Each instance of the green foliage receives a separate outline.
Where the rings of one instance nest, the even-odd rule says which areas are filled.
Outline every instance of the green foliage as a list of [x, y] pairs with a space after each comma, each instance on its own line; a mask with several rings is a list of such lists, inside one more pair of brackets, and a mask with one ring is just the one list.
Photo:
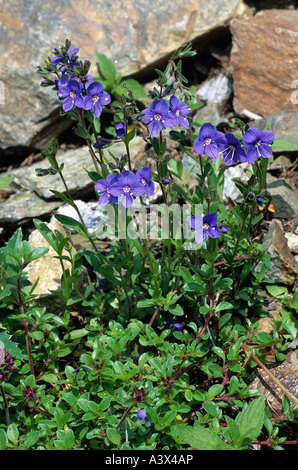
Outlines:
[[[49, 251], [45, 246], [32, 249], [19, 227], [0, 251], [0, 406], [3, 410], [0, 420], [0, 450], [150, 450], [166, 451], [215, 450], [245, 450], [258, 441], [274, 449], [283, 449], [288, 425], [297, 424], [297, 398], [284, 388], [283, 411], [278, 419], [258, 391], [251, 388], [254, 369], [261, 364], [266, 368], [268, 352], [281, 362], [297, 336], [297, 294], [264, 278], [265, 270], [271, 268], [270, 256], [256, 237], [263, 215], [255, 200], [262, 194], [264, 207], [268, 202], [263, 194], [266, 183], [267, 163], [264, 159], [252, 166], [249, 182], [234, 179], [243, 199], [235, 205], [224, 204], [222, 196], [226, 167], [220, 157], [215, 161], [193, 154], [192, 147], [199, 126], [191, 121], [190, 128], [170, 130], [170, 137], [178, 143], [181, 154], [191, 158], [193, 163], [186, 172], [181, 158], [173, 158], [162, 135], [148, 139], [156, 167], [152, 169], [152, 179], [161, 185], [164, 205], [160, 207], [160, 215], [169, 214], [169, 232], [165, 238], [165, 228], [157, 226], [157, 238], [126, 237], [117, 232], [104, 249], [98, 242], [96, 233], [90, 234], [63, 177], [63, 166], [57, 162], [58, 140], [41, 151], [50, 167], [36, 172], [38, 176], [60, 175], [65, 192], [52, 190], [53, 195], [77, 211], [78, 220], [65, 215], [55, 215], [68, 231], [66, 237], [58, 230], [53, 231], [41, 220], [33, 219], [34, 225], [54, 252], [62, 268], [59, 286], [52, 294], [52, 301], [45, 306], [35, 292], [38, 281], [32, 286], [26, 267]], [[92, 184], [107, 176], [111, 167], [107, 164], [106, 151], [110, 155], [114, 172], [122, 171], [125, 163], [130, 165], [129, 145], [137, 133], [136, 125], [122, 137], [126, 150], [123, 160], [112, 155], [113, 139], [97, 153], [92, 152], [93, 145], [100, 137], [100, 121], [90, 114], [73, 110], [68, 115], [75, 123], [74, 131], [88, 142], [94, 170], [88, 172]], [[126, 80], [126, 88], [112, 61], [102, 54], [97, 54], [100, 77], [105, 89], [115, 96], [113, 124], [123, 122], [128, 125], [137, 113], [136, 98], [144, 96], [139, 84]], [[221, 233], [219, 238], [206, 238], [199, 247], [193, 248], [194, 236], [174, 237], [174, 209], [178, 208], [179, 215], [186, 202], [190, 211], [188, 218], [200, 207], [201, 215], [216, 212]], [[185, 100], [193, 111], [197, 108], [182, 69], [182, 59], [196, 55], [190, 45], [174, 52], [164, 72], [157, 69], [157, 87], [151, 91], [160, 97], [165, 90], [172, 90]], [[267, 315], [260, 289], [266, 289], [270, 295], [282, 302], [281, 318], [275, 321], [270, 334], [260, 330], [258, 320]], [[238, 118], [228, 124], [240, 139], [249, 126]], [[76, 251], [71, 240], [74, 231], [86, 240], [84, 247]], [[127, 210], [124, 221], [125, 230], [133, 227], [134, 217]], [[92, 273], [92, 282], [82, 283], [82, 275], [87, 271]], [[195, 187], [190, 187], [187, 179], [194, 172], [197, 180]], [[120, 218], [119, 204], [114, 214]], [[66, 42], [65, 53], [71, 44]]]
[[120, 99], [121, 95], [123, 94], [127, 96], [127, 88], [131, 91], [135, 99], [145, 98], [146, 94], [141, 84], [137, 80], [133, 79], [123, 79], [121, 75], [118, 73], [114, 62], [105, 55], [97, 52], [96, 55], [99, 75], [98, 79], [103, 85], [105, 90], [107, 91], [117, 99]]

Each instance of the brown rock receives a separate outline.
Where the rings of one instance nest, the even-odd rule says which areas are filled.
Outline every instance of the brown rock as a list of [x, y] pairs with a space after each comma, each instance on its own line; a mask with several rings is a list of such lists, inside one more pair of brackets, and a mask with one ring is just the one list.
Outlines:
[[[274, 376], [282, 385], [287, 390], [296, 398], [298, 398], [298, 357], [295, 351], [291, 351], [287, 356], [284, 362], [271, 364], [266, 366]], [[282, 400], [285, 393], [273, 379], [263, 369], [258, 368], [256, 372], [254, 381], [251, 383], [249, 388], [258, 390], [260, 394], [265, 396], [268, 404], [272, 410], [278, 414], [282, 413]], [[292, 407], [294, 402], [290, 400]]]
[[0, 39], [1, 51], [0, 58], [1, 80], [0, 85], [4, 84], [4, 104], [0, 101], [0, 116], [3, 123], [0, 132], [0, 150], [19, 149], [29, 146], [38, 150], [50, 140], [59, 135], [69, 124], [68, 120], [57, 118], [60, 106], [55, 93], [50, 88], [40, 88], [41, 77], [36, 73], [36, 68], [52, 55], [53, 48], [64, 44], [66, 38], [72, 41], [72, 46], [80, 48], [80, 58], [90, 60], [93, 66], [90, 72], [97, 75], [96, 60], [96, 52], [102, 52], [115, 62], [118, 70], [123, 76], [131, 75], [154, 64], [176, 50], [180, 46], [228, 24], [233, 17], [243, 14], [243, 0], [183, 0], [173, 2], [169, 0], [154, 0], [150, 2], [143, 0], [121, 1], [89, 0], [83, 2], [79, 0], [62, 0], [58, 2], [35, 0], [12, 0], [8, 2], [1, 2], [0, 21]]
[[260, 11], [256, 16], [240, 20], [235, 18], [231, 23], [231, 30], [233, 37], [233, 46], [231, 54], [231, 62], [233, 70], [235, 96], [234, 101], [234, 108], [240, 115], [245, 109], [262, 116], [267, 116], [273, 113], [295, 108], [295, 104], [292, 98], [295, 91], [291, 86], [297, 78], [298, 60], [298, 10], [274, 10]]

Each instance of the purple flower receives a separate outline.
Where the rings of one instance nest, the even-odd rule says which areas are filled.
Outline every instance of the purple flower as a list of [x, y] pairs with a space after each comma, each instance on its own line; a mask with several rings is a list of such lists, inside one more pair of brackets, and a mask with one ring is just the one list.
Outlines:
[[60, 62], [64, 62], [69, 60], [73, 62], [75, 62], [77, 53], [78, 53], [79, 49], [77, 48], [75, 48], [69, 47], [67, 54], [61, 56], [57, 55], [54, 56], [51, 61], [51, 64], [56, 65], [60, 63]]
[[139, 182], [143, 184], [144, 188], [144, 191], [147, 196], [152, 196], [154, 193], [155, 188], [155, 184], [151, 179], [151, 168], [147, 166], [144, 166], [141, 170], [137, 170], [136, 175], [137, 178]]
[[176, 330], [181, 332], [183, 331], [183, 327], [182, 323], [179, 322], [173, 319], [167, 321], [166, 328], [171, 328], [173, 326]]
[[238, 161], [243, 162], [247, 161], [246, 151], [242, 147], [240, 143], [236, 137], [231, 133], [224, 134], [224, 141], [226, 142], [219, 145], [220, 151], [223, 155], [223, 159], [226, 165], [226, 166], [230, 166]]
[[147, 421], [145, 422], [150, 422], [149, 418], [147, 416], [144, 408], [140, 408], [137, 412], [137, 415], [138, 419], [143, 420]]
[[99, 82], [93, 82], [88, 85], [87, 89], [87, 94], [84, 98], [84, 104], [83, 108], [86, 110], [92, 110], [96, 117], [99, 117], [102, 111], [102, 106], [107, 105], [111, 102], [111, 98], [109, 94], [103, 90], [103, 85]]
[[63, 105], [62, 105], [64, 112], [68, 112], [75, 106], [79, 108], [83, 108], [83, 97], [81, 93], [82, 91], [82, 85], [77, 80], [73, 79], [67, 78], [62, 81], [62, 76], [58, 83], [58, 96], [63, 99]]
[[189, 129], [189, 122], [187, 118], [185, 118], [189, 115], [190, 110], [189, 106], [184, 102], [183, 101], [179, 101], [177, 97], [174, 94], [170, 99], [170, 108], [172, 112], [172, 115], [176, 121], [176, 126], [181, 126], [187, 129]]
[[247, 159], [248, 163], [252, 163], [258, 159], [258, 157], [266, 158], [270, 158], [272, 155], [272, 150], [271, 145], [275, 138], [275, 134], [273, 131], [265, 130], [260, 131], [259, 129], [255, 128], [249, 128], [246, 132], [243, 137], [243, 143], [247, 150]]
[[202, 216], [192, 216], [189, 221], [191, 228], [195, 230], [195, 239], [197, 243], [200, 243], [208, 237], [214, 238], [218, 238], [220, 235], [220, 231], [217, 225], [217, 216], [216, 212], [205, 215], [202, 219]]
[[94, 143], [93, 147], [96, 148], [98, 148], [98, 144], [99, 144], [99, 147], [102, 148], [107, 145], [111, 143], [110, 142], [103, 139], [99, 140], [97, 145], [97, 141], [96, 143]]
[[210, 123], [206, 123], [201, 126], [198, 138], [194, 142], [193, 148], [196, 153], [201, 155], [205, 154], [211, 158], [216, 159], [219, 157], [219, 146], [224, 144], [224, 134], [220, 132]]
[[169, 184], [170, 180], [167, 178], [163, 178], [162, 181], [163, 184], [165, 185]]
[[95, 185], [95, 189], [100, 195], [98, 202], [100, 206], [108, 204], [110, 202], [112, 202], [116, 204], [118, 203], [118, 198], [110, 194], [109, 190], [111, 185], [116, 182], [117, 182], [118, 178], [118, 174], [113, 173], [108, 175], [106, 179], [101, 179], [97, 181]]
[[150, 109], [148, 108], [142, 111], [142, 113], [144, 116], [144, 123], [149, 125], [149, 130], [152, 137], [156, 136], [164, 128], [168, 127], [175, 126], [175, 120], [169, 111], [169, 107], [168, 103], [164, 100], [160, 98], [158, 98], [151, 104]]
[[122, 137], [126, 134], [126, 125], [124, 123], [120, 122], [118, 123], [117, 123], [115, 127], [116, 135], [118, 139]]
[[113, 183], [109, 189], [110, 194], [117, 197], [120, 197], [120, 201], [124, 207], [128, 208], [132, 205], [133, 201], [133, 196], [137, 197], [142, 195], [145, 191], [144, 184], [140, 183], [135, 174], [131, 171], [127, 170], [120, 174], [117, 182]]

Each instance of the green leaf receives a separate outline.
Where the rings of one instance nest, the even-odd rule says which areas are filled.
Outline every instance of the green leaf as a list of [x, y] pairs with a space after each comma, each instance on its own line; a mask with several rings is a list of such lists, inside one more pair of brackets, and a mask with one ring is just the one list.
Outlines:
[[123, 91], [119, 94], [125, 94], [126, 90], [124, 86], [123, 88], [123, 83], [131, 90], [132, 94], [135, 99], [146, 98], [147, 94], [145, 93], [144, 89], [140, 83], [134, 79], [125, 79], [117, 88], [117, 93], [121, 86]]
[[272, 149], [275, 150], [294, 151], [298, 149], [298, 147], [294, 144], [284, 140], [275, 140], [273, 144], [272, 145]]
[[10, 184], [14, 181], [14, 178], [11, 176], [7, 176], [3, 177], [0, 177], [0, 190], [1, 190]]
[[38, 219], [33, 219], [33, 222], [36, 228], [53, 249], [57, 252], [57, 245], [56, 238], [54, 234], [48, 227], [46, 224]]
[[0, 429], [0, 450], [5, 450], [7, 443], [6, 433], [5, 433], [4, 429]]
[[17, 428], [14, 424], [10, 424], [7, 429], [7, 436], [8, 440], [14, 444], [17, 444], [19, 435], [19, 432]]
[[116, 78], [116, 68], [114, 62], [105, 55], [97, 52], [96, 55], [98, 66], [100, 73], [104, 79], [110, 81], [114, 81]]
[[108, 438], [112, 443], [117, 445], [121, 443], [121, 437], [118, 431], [113, 428], [107, 428], [106, 433], [107, 431], [107, 436]]
[[72, 200], [67, 197], [67, 196], [60, 192], [55, 190], [50, 190], [54, 195], [61, 199], [66, 203], [73, 207], [75, 206]]
[[233, 444], [237, 448], [244, 448], [248, 446], [253, 440], [257, 439], [261, 432], [264, 423], [265, 411], [265, 396], [260, 396], [249, 405], [241, 412], [237, 416], [234, 422], [232, 424], [232, 419], [228, 420], [228, 428]]
[[177, 305], [172, 305], [168, 307], [168, 311], [174, 315], [181, 316], [185, 315], [184, 314], [184, 311], [182, 307], [180, 305], [176, 304]]
[[55, 217], [60, 223], [73, 230], [74, 230], [81, 235], [82, 235], [85, 237], [87, 236], [83, 226], [81, 223], [71, 217], [61, 214], [56, 214]]
[[183, 424], [179, 425], [173, 426], [171, 434], [176, 437], [179, 442], [183, 441], [182, 442], [198, 450], [233, 450], [233, 448], [228, 444], [224, 442], [216, 432], [209, 429], [204, 428], [199, 425], [193, 427]]
[[10, 340], [11, 336], [6, 333], [7, 332], [4, 332], [0, 333], [0, 347], [4, 347], [9, 353], [12, 357], [16, 358], [21, 360], [23, 356], [21, 351], [16, 343], [15, 343]]

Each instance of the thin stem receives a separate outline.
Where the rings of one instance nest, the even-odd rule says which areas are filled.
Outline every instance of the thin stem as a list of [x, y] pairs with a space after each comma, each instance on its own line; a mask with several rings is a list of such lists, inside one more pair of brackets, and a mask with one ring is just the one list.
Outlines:
[[31, 349], [31, 342], [28, 331], [28, 325], [27, 321], [24, 317], [25, 316], [23, 300], [22, 301], [21, 288], [20, 279], [19, 277], [17, 281], [18, 293], [18, 305], [20, 309], [20, 311], [23, 316], [22, 322], [23, 320], [24, 330], [25, 335], [29, 364], [31, 373], [35, 378]]
[[78, 215], [84, 230], [86, 236], [89, 240], [96, 252], [98, 252], [98, 250], [91, 236], [90, 235], [86, 226], [80, 212], [71, 195], [63, 175], [61, 170], [60, 172], [59, 170], [59, 174], [67, 193], [69, 199], [72, 201], [74, 209], [75, 209]]
[[269, 376], [288, 397], [288, 398], [294, 402], [297, 407], [298, 405], [298, 399], [289, 392], [280, 382], [270, 371], [260, 360], [254, 353], [252, 353], [250, 348], [243, 343], [242, 343], [241, 347], [245, 352], [249, 353], [251, 357]]
[[5, 411], [7, 427], [8, 426], [10, 425], [10, 417], [8, 405], [5, 394], [5, 392], [2, 385], [0, 385], [0, 390], [3, 401]]

